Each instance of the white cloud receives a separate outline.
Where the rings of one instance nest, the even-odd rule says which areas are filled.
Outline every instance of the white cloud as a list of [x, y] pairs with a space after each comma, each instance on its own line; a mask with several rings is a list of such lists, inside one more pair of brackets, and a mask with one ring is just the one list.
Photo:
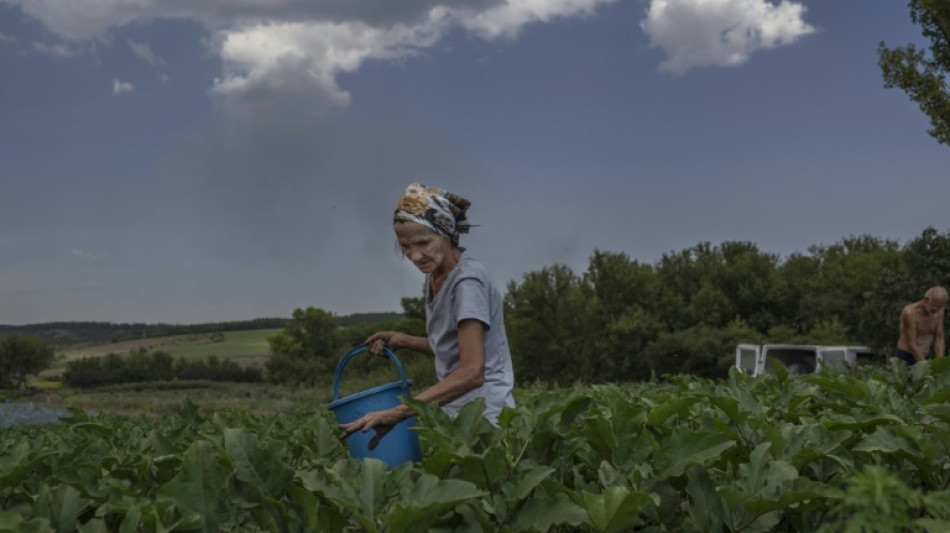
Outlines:
[[450, 7], [436, 6], [425, 17], [411, 23], [376, 26], [363, 22], [272, 22], [251, 24], [240, 28], [221, 30], [216, 39], [224, 65], [223, 76], [215, 80], [213, 92], [247, 112], [275, 114], [275, 105], [306, 109], [311, 116], [349, 103], [350, 96], [336, 84], [337, 73], [356, 71], [368, 59], [397, 59], [416, 54], [435, 45], [452, 26], [460, 26], [486, 39], [516, 36], [520, 28], [532, 22], [544, 22], [557, 18], [591, 14], [597, 6], [615, 0], [510, 0], [480, 11], [459, 1]]
[[468, 12], [456, 10], [459, 23], [468, 30], [486, 39], [494, 39], [500, 37], [514, 38], [526, 24], [538, 22], [548, 22], [561, 18], [592, 15], [600, 4], [608, 4], [615, 0], [510, 0], [506, 2], [481, 12]]
[[14, 42], [16, 39], [12, 36], [7, 35], [1, 32], [0, 33], [0, 43], [5, 42]]
[[[451, 27], [461, 27], [485, 39], [513, 38], [525, 24], [591, 14], [597, 7], [616, 0], [409, 0], [382, 3], [377, 0], [272, 0], [265, 3], [256, 1], [208, 0], [193, 2], [169, 0], [0, 0], [20, 5], [24, 13], [40, 20], [46, 28], [64, 39], [79, 41], [106, 38], [111, 28], [163, 18], [192, 20], [204, 25], [214, 37], [211, 41], [222, 62], [222, 73], [214, 82], [210, 93], [224, 102], [228, 109], [236, 109], [245, 114], [296, 117], [317, 115], [349, 103], [350, 95], [338, 85], [337, 75], [358, 70], [367, 59], [392, 60], [415, 54], [436, 44]], [[160, 65], [164, 60], [144, 44], [129, 39], [128, 44], [136, 56], [153, 65]], [[119, 84], [113, 90], [120, 95]]]
[[154, 53], [148, 44], [142, 43], [129, 39], [127, 42], [132, 51], [133, 55], [153, 66], [161, 66], [165, 65], [165, 60], [161, 57]]
[[45, 0], [0, 0], [20, 7], [24, 13], [39, 20], [53, 33], [70, 40], [86, 40], [100, 37], [112, 28], [155, 19], [185, 19], [195, 21], [214, 31], [233, 28], [250, 21], [267, 22], [332, 22], [359, 22], [380, 28], [400, 24], [411, 25], [427, 19], [432, 11], [443, 5], [450, 5], [454, 9], [478, 12], [503, 4], [507, 0], [401, 0], [397, 2], [381, 2], [377, 0], [207, 0], [183, 2], [179, 0]]
[[97, 261], [100, 257], [96, 254], [76, 248], [72, 248], [70, 251], [73, 256], [82, 260]]
[[128, 82], [121, 81], [117, 79], [113, 79], [113, 95], [121, 95], [127, 93], [133, 92], [135, 88], [132, 83]]
[[37, 51], [54, 57], [65, 58], [72, 57], [78, 55], [78, 51], [64, 44], [58, 43], [54, 44], [41, 42], [35, 42], [32, 47]]
[[424, 24], [379, 29], [362, 23], [277, 23], [257, 24], [236, 30], [221, 32], [218, 37], [219, 51], [224, 64], [222, 77], [215, 80], [213, 88], [214, 93], [250, 112], [258, 110], [273, 114], [275, 105], [300, 105], [311, 114], [319, 114], [334, 106], [347, 105], [350, 95], [338, 87], [335, 76], [339, 73], [356, 71], [366, 59], [390, 59], [404, 57], [434, 44], [445, 30], [441, 20], [432, 20]]
[[[402, 58], [435, 45], [450, 27], [460, 27], [484, 39], [513, 38], [528, 24], [592, 15], [601, 6], [617, 0], [409, 0], [382, 3], [377, 0], [271, 0], [265, 3], [256, 1], [210, 0], [195, 2], [167, 0], [0, 0], [20, 6], [23, 12], [40, 20], [48, 29], [64, 39], [78, 41], [106, 38], [112, 28], [157, 19], [188, 19], [203, 25], [214, 35], [215, 50], [222, 59], [222, 74], [213, 83], [212, 94], [244, 111], [273, 110], [274, 106], [302, 106], [295, 115], [311, 116], [349, 103], [349, 94], [337, 84], [337, 74], [358, 70], [366, 60]], [[755, 51], [793, 43], [815, 29], [804, 21], [805, 5], [791, 0], [691, 0], [651, 0], [641, 24], [653, 47], [661, 48], [667, 55], [659, 69], [680, 74], [697, 66], [734, 66], [746, 62]], [[146, 44], [129, 39], [128, 44], [135, 56], [152, 65], [161, 66], [166, 62]], [[38, 50], [63, 57], [76, 53], [64, 45], [36, 45]]]
[[785, 0], [775, 5], [767, 0], [651, 0], [646, 17], [640, 24], [650, 38], [651, 46], [662, 48], [668, 57], [660, 65], [661, 70], [681, 74], [694, 67], [711, 66], [734, 66], [744, 64], [755, 51], [793, 43], [801, 37], [816, 30], [802, 19], [806, 9], [803, 4]]

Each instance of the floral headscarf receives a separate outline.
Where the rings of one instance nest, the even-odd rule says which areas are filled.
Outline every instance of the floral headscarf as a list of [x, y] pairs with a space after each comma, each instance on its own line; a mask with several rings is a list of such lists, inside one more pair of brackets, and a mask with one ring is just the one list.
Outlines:
[[431, 188], [418, 183], [412, 183], [406, 190], [400, 198], [394, 214], [394, 221], [409, 221], [418, 223], [450, 239], [453, 245], [458, 246], [460, 234], [469, 232], [470, 226], [465, 213], [472, 203], [457, 195], [438, 188]]

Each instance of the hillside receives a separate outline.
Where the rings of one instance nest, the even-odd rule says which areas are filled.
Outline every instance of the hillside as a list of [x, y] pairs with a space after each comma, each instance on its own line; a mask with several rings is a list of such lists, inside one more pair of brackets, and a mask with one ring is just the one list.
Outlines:
[[[217, 322], [185, 325], [175, 324], [164, 324], [93, 322], [55, 322], [24, 325], [0, 325], [0, 338], [6, 335], [16, 333], [34, 335], [61, 349], [115, 343], [132, 342], [137, 347], [151, 348], [159, 343], [167, 343], [159, 338], [179, 336], [206, 335], [218, 332], [226, 332], [277, 329], [281, 329], [290, 318], [258, 318], [254, 320]], [[337, 317], [341, 327], [393, 320], [403, 317], [400, 313], [387, 312], [385, 313], [359, 313]]]

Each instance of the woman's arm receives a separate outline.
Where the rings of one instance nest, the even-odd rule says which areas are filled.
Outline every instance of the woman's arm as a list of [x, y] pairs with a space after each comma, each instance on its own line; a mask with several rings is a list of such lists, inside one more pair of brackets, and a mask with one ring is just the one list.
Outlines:
[[[485, 333], [484, 326], [479, 320], [467, 319], [459, 323], [459, 366], [441, 381], [419, 394], [414, 398], [427, 402], [433, 402], [443, 405], [448, 403], [468, 392], [479, 387], [484, 383], [485, 369]], [[374, 449], [382, 437], [396, 424], [415, 413], [407, 406], [402, 404], [386, 410], [368, 413], [356, 421], [339, 426], [343, 431], [343, 438], [358, 430], [365, 432], [375, 427], [377, 433], [369, 444], [369, 449]], [[426, 346], [431, 350], [426, 339]]]
[[485, 332], [483, 323], [475, 319], [467, 319], [460, 322], [458, 330], [459, 344], [459, 363], [456, 369], [439, 382], [415, 397], [420, 400], [441, 405], [445, 405], [466, 393], [479, 387], [484, 383], [485, 375]]
[[375, 355], [382, 356], [384, 347], [387, 347], [392, 350], [401, 349], [405, 349], [433, 356], [434, 354], [427, 337], [412, 336], [404, 334], [400, 332], [388, 331], [382, 331], [372, 335], [364, 341], [370, 352]]

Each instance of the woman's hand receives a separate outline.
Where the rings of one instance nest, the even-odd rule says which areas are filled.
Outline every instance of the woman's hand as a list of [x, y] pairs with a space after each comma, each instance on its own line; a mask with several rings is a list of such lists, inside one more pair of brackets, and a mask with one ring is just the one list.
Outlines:
[[409, 347], [408, 336], [402, 333], [393, 331], [382, 331], [373, 334], [363, 342], [368, 347], [368, 351], [374, 355], [385, 357], [384, 348], [388, 348], [392, 350]]
[[341, 438], [344, 439], [354, 432], [359, 431], [364, 433], [375, 428], [376, 434], [370, 441], [368, 446], [370, 450], [374, 450], [382, 438], [397, 424], [411, 415], [411, 411], [404, 405], [400, 405], [390, 409], [368, 413], [356, 421], [345, 424], [341, 424], [337, 427], [343, 431]]

